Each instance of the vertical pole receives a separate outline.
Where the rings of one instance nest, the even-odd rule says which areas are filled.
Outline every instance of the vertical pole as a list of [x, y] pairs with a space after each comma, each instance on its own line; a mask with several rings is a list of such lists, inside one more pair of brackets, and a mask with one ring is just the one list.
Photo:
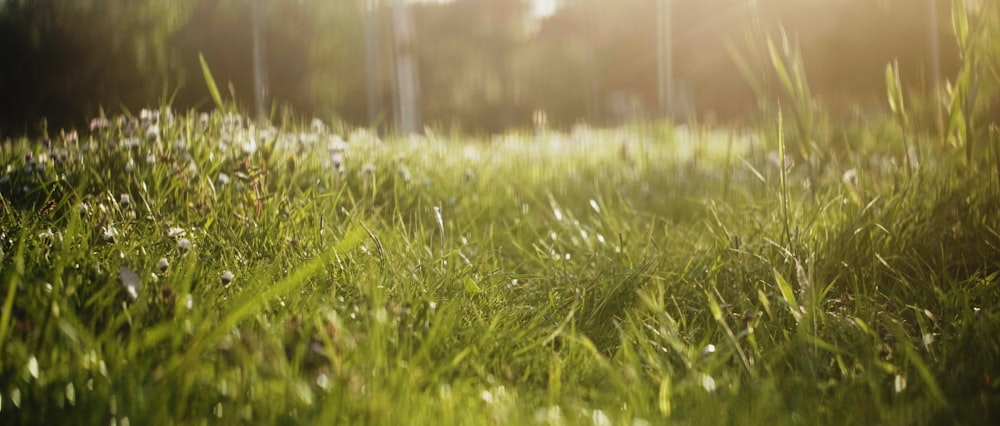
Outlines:
[[929, 16], [930, 69], [932, 81], [931, 94], [932, 98], [936, 105], [936, 111], [937, 129], [940, 137], [943, 138], [944, 127], [943, 108], [940, 97], [942, 88], [942, 81], [940, 57], [940, 44], [938, 16], [937, 0], [927, 0], [927, 12]]
[[936, 0], [927, 0], [927, 5], [928, 9], [930, 30], [929, 35], [931, 69], [932, 81], [934, 85], [935, 95], [940, 87], [941, 79], [940, 52], [938, 20], [938, 16], [936, 4]]
[[268, 117], [265, 109], [267, 93], [268, 72], [265, 58], [266, 56], [266, 47], [263, 35], [265, 30], [266, 21], [261, 3], [264, 0], [251, 0], [253, 66], [254, 76], [255, 112], [258, 120], [264, 120]]
[[672, 8], [671, 0], [657, 0], [657, 10], [656, 17], [657, 21], [658, 95], [659, 110], [663, 118], [673, 118], [673, 107], [674, 101], [673, 86], [672, 29]]
[[380, 34], [379, 11], [377, 0], [364, 0], [364, 18], [365, 42], [366, 70], [367, 110], [368, 111], [369, 126], [376, 126], [381, 118], [382, 111], [381, 98], [382, 94], [381, 81], [381, 52], [379, 38]]
[[414, 33], [407, 3], [403, 0], [396, 0], [393, 9], [393, 23], [395, 39], [397, 85], [398, 91], [397, 95], [398, 109], [398, 130], [403, 134], [415, 133], [419, 131], [420, 123], [419, 111], [417, 109], [419, 93], [416, 64], [413, 54], [413, 43]]

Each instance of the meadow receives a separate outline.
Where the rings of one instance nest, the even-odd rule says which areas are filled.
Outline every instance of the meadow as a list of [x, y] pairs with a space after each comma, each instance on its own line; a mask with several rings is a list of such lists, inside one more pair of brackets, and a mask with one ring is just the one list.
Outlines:
[[861, 124], [815, 164], [782, 155], [784, 138], [663, 125], [514, 133], [481, 140], [434, 134], [383, 140], [363, 130], [331, 129], [320, 121], [260, 127], [234, 113], [172, 115], [167, 109], [116, 120], [97, 120], [90, 134], [9, 142], [0, 152], [2, 292], [0, 416], [7, 423], [597, 424], [728, 423], [988, 423], [997, 416], [1000, 343], [998, 181], [990, 162], [966, 163], [962, 149], [927, 142], [919, 162], [903, 167], [901, 131], [887, 118]]
[[766, 39], [767, 70], [778, 94], [743, 128], [644, 121], [612, 128], [531, 129], [480, 138], [433, 131], [400, 138], [317, 120], [253, 121], [221, 99], [205, 63], [203, 70], [216, 107], [213, 112], [173, 111], [167, 106], [93, 120], [88, 131], [52, 132], [46, 137], [5, 140], [0, 154], [0, 424], [518, 424], [563, 425], [748, 424], [993, 424], [1000, 412], [1000, 131], [988, 101], [996, 99], [1000, 50], [994, 38], [1000, 19], [965, 22], [964, 5], [956, 9], [955, 32], [963, 54], [962, 68], [939, 98], [914, 96], [900, 84], [898, 65], [886, 67], [887, 109], [835, 120], [816, 107], [797, 54]]

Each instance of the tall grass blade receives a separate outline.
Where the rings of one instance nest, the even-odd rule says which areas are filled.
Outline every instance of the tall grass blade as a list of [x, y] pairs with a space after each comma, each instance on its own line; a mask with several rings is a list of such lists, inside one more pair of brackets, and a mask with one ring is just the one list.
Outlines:
[[784, 136], [783, 117], [781, 109], [779, 105], [778, 116], [778, 132], [779, 146], [780, 168], [779, 174], [780, 180], [780, 199], [782, 215], [782, 219], [785, 235], [786, 242], [790, 245], [791, 241], [789, 206], [787, 180], [786, 146]]
[[224, 104], [215, 80], [207, 63], [202, 53], [199, 53], [199, 59], [204, 79], [211, 96], [217, 108], [222, 109], [224, 108]]
[[[257, 313], [266, 306], [266, 302], [293, 289], [304, 282], [322, 269], [335, 257], [344, 255], [349, 251], [358, 247], [367, 235], [363, 227], [355, 224], [347, 232], [341, 240], [333, 247], [314, 259], [306, 263], [286, 277], [258, 292], [249, 292], [240, 300], [235, 303], [235, 307], [227, 314], [221, 320], [213, 329], [196, 341], [184, 357], [179, 357], [178, 360], [191, 361], [192, 357], [198, 357], [206, 345], [214, 343], [245, 319]], [[177, 367], [186, 363], [182, 361]]]
[[783, 277], [777, 269], [773, 269], [774, 278], [782, 297], [796, 321], [797, 324], [801, 321], [803, 314], [800, 306], [795, 297], [794, 291], [789, 281]]

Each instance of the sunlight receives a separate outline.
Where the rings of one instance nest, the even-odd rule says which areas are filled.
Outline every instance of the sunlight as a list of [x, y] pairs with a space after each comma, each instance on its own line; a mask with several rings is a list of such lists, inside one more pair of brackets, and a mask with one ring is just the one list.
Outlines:
[[[537, 18], [546, 18], [554, 14], [559, 7], [560, 0], [531, 0], [532, 6], [531, 8], [533, 16]], [[449, 3], [454, 0], [409, 0], [410, 3]]]
[[545, 18], [553, 15], [558, 7], [558, 0], [533, 0], [532, 14], [536, 17], [541, 18]]

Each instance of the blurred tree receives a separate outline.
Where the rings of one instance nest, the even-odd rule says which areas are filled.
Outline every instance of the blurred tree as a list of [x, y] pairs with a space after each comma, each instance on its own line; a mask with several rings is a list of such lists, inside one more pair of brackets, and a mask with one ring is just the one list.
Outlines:
[[[295, 106], [324, 118], [335, 117], [356, 124], [370, 123], [368, 76], [365, 40], [365, 3], [361, 1], [341, 1], [309, 0], [310, 25], [315, 26], [315, 34], [312, 39], [306, 66], [311, 73], [307, 81], [310, 101]], [[384, 8], [378, 7], [379, 1], [369, 19], [374, 21], [378, 29], [376, 37], [387, 40], [382, 22], [388, 18]], [[372, 76], [378, 88], [388, 87], [389, 77], [380, 65]], [[373, 95], [378, 98], [377, 105], [385, 105], [387, 93], [379, 90]], [[380, 61], [389, 54], [382, 49], [381, 42], [375, 57]], [[379, 120], [385, 115], [381, 109], [377, 107]]]
[[[957, 70], [958, 56], [954, 43], [940, 43], [938, 68], [932, 41], [940, 36], [951, 40], [948, 9], [861, 0], [567, 0], [555, 13], [540, 20], [532, 16], [530, 0], [459, 0], [408, 4], [413, 33], [407, 50], [394, 40], [392, 0], [10, 0], [0, 3], [0, 54], [8, 65], [0, 68], [0, 133], [38, 132], [42, 116], [55, 126], [80, 123], [104, 107], [114, 112], [123, 107], [133, 110], [171, 97], [176, 108], [209, 107], [197, 60], [202, 51], [223, 88], [228, 83], [247, 110], [264, 109], [267, 99], [287, 104], [302, 114], [339, 118], [354, 124], [385, 122], [390, 116], [385, 109], [401, 92], [400, 61], [392, 62], [398, 51], [413, 52], [413, 75], [422, 94], [411, 110], [432, 124], [492, 132], [530, 123], [533, 110], [544, 111], [553, 125], [569, 125], [581, 119], [598, 124], [645, 116], [659, 109], [661, 89], [671, 87], [680, 119], [693, 113], [735, 120], [755, 109], [757, 99], [734, 65], [725, 45], [743, 47], [755, 21], [760, 30], [776, 34], [780, 24], [800, 47], [814, 95], [832, 112], [849, 111], [858, 101], [883, 108], [883, 70], [886, 63], [898, 60], [904, 85], [933, 94], [936, 69], [945, 78]], [[666, 34], [657, 32], [657, 5], [671, 4], [671, 41], [656, 45]], [[658, 66], [658, 53], [670, 48], [672, 67]], [[663, 84], [666, 68], [672, 69], [673, 84]], [[936, 16], [939, 25], [927, 25]]]
[[193, 0], [152, 1], [112, 0], [82, 0], [70, 2], [55, 0], [9, 0], [0, 5], [0, 57], [4, 58], [5, 66], [0, 67], [0, 93], [5, 93], [0, 105], [0, 133], [37, 133], [43, 117], [47, 117], [57, 126], [81, 123], [98, 112], [101, 107], [117, 109], [120, 105], [145, 105], [160, 98], [166, 87], [178, 81], [180, 65], [168, 45], [170, 36], [188, 16]]
[[422, 107], [428, 122], [448, 125], [457, 124], [479, 130], [498, 131], [517, 123], [526, 123], [531, 111], [524, 110], [517, 88], [518, 82], [515, 75], [516, 52], [525, 42], [529, 7], [523, 0], [458, 0], [447, 4], [413, 4], [413, 14], [420, 43], [416, 48], [421, 76], [421, 85], [426, 96]]
[[414, 55], [415, 38], [413, 24], [407, 2], [403, 0], [394, 0], [392, 7], [392, 28], [394, 39], [393, 61], [396, 77], [395, 93], [396, 107], [396, 131], [405, 135], [419, 132], [421, 127], [419, 106], [420, 90], [417, 73], [417, 67]]

